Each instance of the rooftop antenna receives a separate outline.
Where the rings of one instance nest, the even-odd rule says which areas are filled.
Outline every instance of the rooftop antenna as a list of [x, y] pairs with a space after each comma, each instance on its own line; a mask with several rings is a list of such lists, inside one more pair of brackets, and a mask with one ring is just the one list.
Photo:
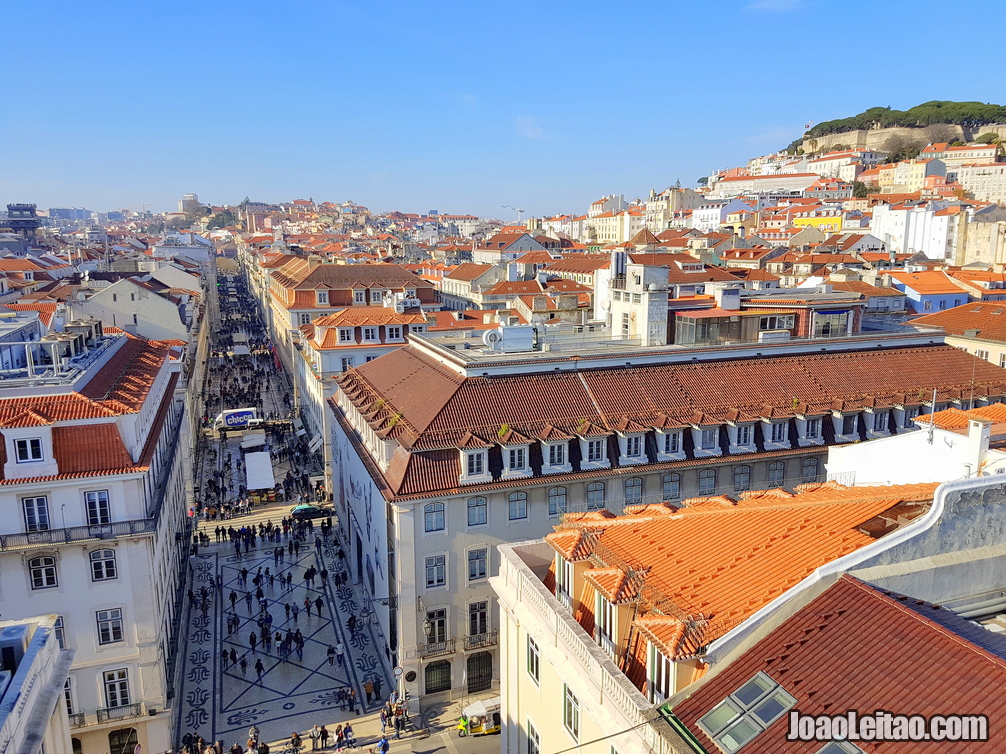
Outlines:
[[936, 401], [937, 395], [937, 390], [935, 387], [933, 390], [932, 405], [932, 410], [930, 418], [930, 426], [929, 426], [927, 442], [931, 445], [933, 442], [935, 426]]
[[970, 391], [969, 404], [969, 411], [974, 410], [974, 396], [975, 378], [976, 368], [978, 357], [976, 354], [973, 361], [972, 370]]

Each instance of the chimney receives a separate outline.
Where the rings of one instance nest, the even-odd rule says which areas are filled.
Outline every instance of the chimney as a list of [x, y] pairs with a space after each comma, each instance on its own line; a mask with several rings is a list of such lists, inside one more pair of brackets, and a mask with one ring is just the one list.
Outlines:
[[992, 422], [982, 419], [970, 418], [968, 425], [968, 434], [965, 443], [964, 464], [966, 477], [978, 476], [989, 449]]
[[507, 282], [515, 282], [519, 280], [519, 273], [518, 264], [515, 262], [507, 262]]
[[721, 309], [735, 311], [740, 309], [740, 289], [734, 288], [717, 288], [714, 292], [714, 298], [716, 306]]

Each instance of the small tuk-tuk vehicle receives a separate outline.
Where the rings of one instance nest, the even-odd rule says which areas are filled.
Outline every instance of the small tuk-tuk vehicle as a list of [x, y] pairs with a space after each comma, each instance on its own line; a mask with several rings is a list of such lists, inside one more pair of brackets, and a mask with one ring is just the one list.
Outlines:
[[501, 728], [501, 697], [494, 697], [490, 699], [476, 701], [463, 709], [457, 728], [459, 737], [499, 733]]

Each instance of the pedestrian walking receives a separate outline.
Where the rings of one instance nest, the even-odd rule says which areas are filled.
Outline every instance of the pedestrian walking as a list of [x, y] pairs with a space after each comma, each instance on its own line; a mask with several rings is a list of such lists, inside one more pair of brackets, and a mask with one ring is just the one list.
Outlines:
[[387, 712], [388, 708], [386, 705], [381, 711], [380, 716], [382, 736], [385, 732], [388, 721], [388, 716]]
[[237, 656], [236, 649], [232, 647], [229, 653], [230, 664], [233, 666], [237, 664]]
[[298, 615], [300, 611], [299, 605], [295, 602], [291, 606], [292, 618], [295, 625], [296, 625], [298, 620]]
[[364, 684], [364, 688], [366, 699], [367, 706], [371, 703], [373, 695], [373, 682], [368, 678]]
[[255, 668], [259, 682], [261, 680], [264, 670], [264, 666], [262, 662], [261, 658], [257, 658], [255, 665]]
[[329, 666], [333, 666], [334, 664], [336, 651], [333, 645], [329, 644], [326, 653]]
[[243, 656], [242, 656], [239, 663], [241, 674], [243, 678], [246, 676], [247, 664], [248, 666], [247, 659]]
[[229, 595], [229, 599], [232, 606], [232, 611], [235, 607], [238, 597], [236, 592], [232, 590]]
[[252, 607], [252, 601], [253, 597], [251, 592], [245, 592], [245, 598], [246, 608], [249, 613], [251, 613]]
[[314, 602], [317, 612], [318, 617], [321, 618], [321, 611], [324, 604], [324, 599], [319, 595]]
[[258, 638], [256, 632], [252, 630], [249, 636], [249, 644], [252, 654], [257, 654], [256, 649]]
[[335, 646], [335, 650], [336, 658], [341, 668], [344, 664], [344, 646], [341, 641]]

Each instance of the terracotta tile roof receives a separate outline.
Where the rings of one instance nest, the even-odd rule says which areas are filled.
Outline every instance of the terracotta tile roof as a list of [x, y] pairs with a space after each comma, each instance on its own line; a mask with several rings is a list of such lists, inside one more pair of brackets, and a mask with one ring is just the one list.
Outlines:
[[912, 273], [893, 271], [889, 273], [893, 280], [922, 295], [957, 294], [962, 294], [966, 295], [966, 291], [944, 272], [934, 270]]
[[399, 313], [395, 309], [384, 307], [357, 306], [344, 309], [329, 315], [316, 319], [311, 323], [316, 327], [342, 327], [372, 325], [390, 325], [421, 324], [426, 322], [425, 317], [421, 312], [405, 313]]
[[51, 328], [54, 315], [59, 305], [55, 303], [28, 303], [24, 304], [6, 304], [2, 307], [15, 311], [33, 311], [38, 312], [40, 319], [47, 328]]
[[948, 408], [935, 414], [926, 414], [918, 417], [916, 421], [920, 424], [928, 426], [932, 422], [940, 429], [958, 429], [967, 427], [971, 419], [981, 420], [997, 424], [1006, 423], [1006, 404], [995, 403], [987, 406], [966, 410], [954, 408]]
[[493, 265], [469, 263], [462, 263], [444, 277], [451, 280], [465, 280], [470, 281], [474, 280], [488, 271], [493, 268]]
[[941, 327], [950, 335], [963, 335], [966, 331], [977, 330], [972, 336], [984, 340], [1006, 342], [1006, 302], [978, 302], [967, 304], [913, 319], [909, 324]]
[[[641, 592], [646, 606], [638, 615], [678, 619], [682, 630], [669, 627], [668, 634], [678, 638], [677, 644], [660, 646], [670, 658], [680, 659], [700, 654], [702, 648], [790, 589], [821, 566], [874, 542], [878, 534], [890, 532], [903, 520], [926, 512], [938, 483], [850, 488], [832, 483], [818, 485], [794, 495], [777, 490], [751, 494], [733, 503], [691, 506], [688, 500], [680, 510], [654, 515], [649, 512], [582, 521], [568, 520], [545, 539], [567, 558], [571, 531], [580, 531], [582, 538], [572, 560], [590, 559], [591, 567], [586, 573], [600, 573], [592, 580], [599, 592], [625, 598]], [[897, 507], [899, 516], [892, 520], [882, 514]]]
[[867, 298], [876, 297], [904, 297], [904, 293], [893, 288], [873, 286], [860, 280], [837, 281], [827, 280], [828, 284], [830, 284], [835, 291], [842, 291], [853, 292], [861, 294]]
[[[924, 601], [882, 590], [846, 575], [720, 671], [708, 677], [688, 697], [674, 706], [673, 713], [709, 752], [719, 750], [697, 724], [699, 719], [758, 673], [765, 672], [797, 700], [795, 707], [806, 715], [833, 714], [853, 709], [865, 715], [877, 709], [928, 716], [947, 713], [948, 705], [962, 714], [988, 714], [990, 739], [988, 743], [919, 742], [900, 744], [857, 743], [865, 752], [969, 752], [1006, 750], [1006, 704], [998, 691], [1006, 682], [1006, 639], [944, 609]], [[822, 742], [786, 741], [788, 718], [784, 715], [742, 747], [745, 754], [810, 753], [821, 751]]]
[[577, 254], [576, 256], [568, 256], [553, 262], [544, 268], [548, 272], [558, 272], [576, 274], [592, 274], [601, 269], [607, 269], [610, 265], [610, 258], [606, 256]]
[[775, 416], [794, 416], [794, 396], [800, 401], [799, 413], [823, 414], [833, 409], [852, 410], [864, 406], [917, 405], [928, 399], [934, 386], [945, 398], [970, 395], [973, 371], [976, 397], [1006, 395], [1006, 371], [950, 346], [911, 347], [782, 356], [768, 358], [601, 369], [578, 372], [527, 373], [494, 377], [464, 376], [442, 366], [412, 346], [406, 346], [336, 378], [348, 399], [363, 409], [380, 399], [401, 419], [396, 425], [400, 445], [414, 452], [399, 487], [388, 482], [399, 495], [455, 489], [458, 485], [459, 466], [455, 449], [445, 456], [417, 452], [455, 448], [468, 431], [491, 439], [503, 424], [528, 437], [538, 437], [548, 426], [568, 434], [578, 434], [585, 424], [608, 433], [626, 417], [643, 426], [695, 424], [723, 424], [732, 410], [761, 417], [767, 409]]
[[92, 471], [106, 471], [131, 469], [134, 464], [123, 442], [115, 422], [109, 423], [54, 427], [52, 431], [53, 451], [58, 463], [60, 474], [73, 474]]

